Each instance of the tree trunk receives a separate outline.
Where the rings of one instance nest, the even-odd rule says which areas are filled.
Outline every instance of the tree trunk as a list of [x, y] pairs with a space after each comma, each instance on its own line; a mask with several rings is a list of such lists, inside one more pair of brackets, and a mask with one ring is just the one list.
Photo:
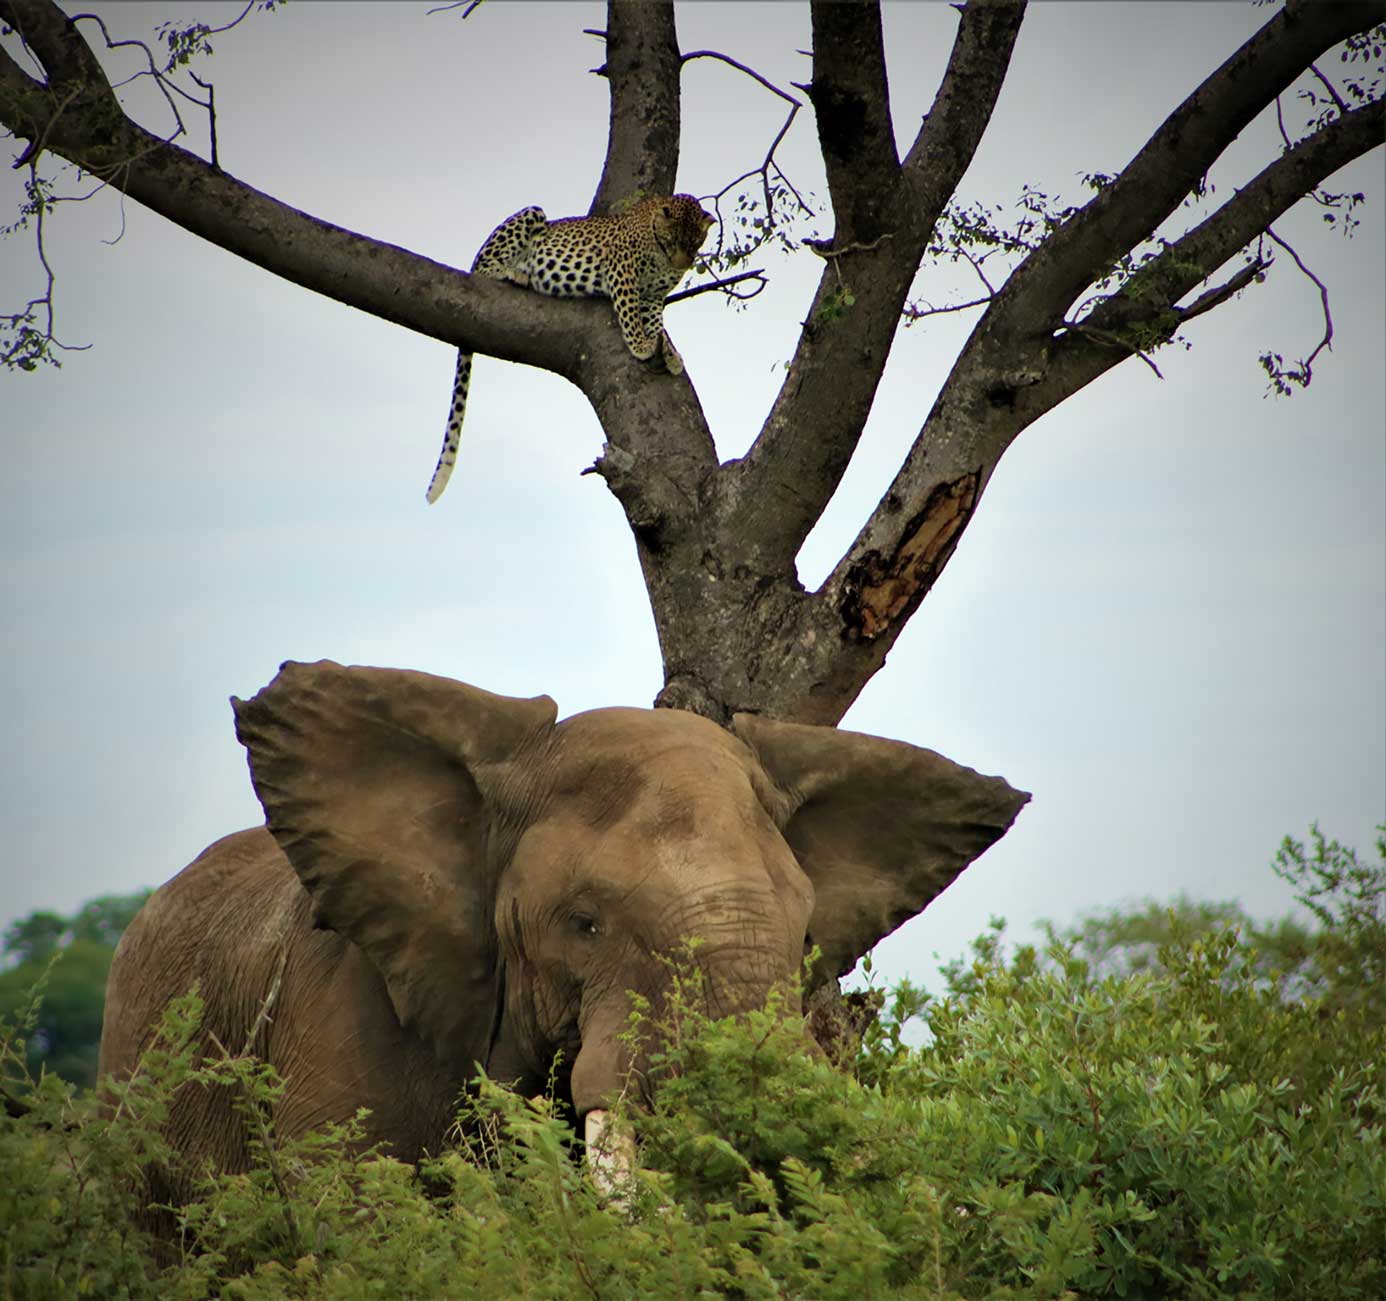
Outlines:
[[[29, 144], [21, 163], [52, 151], [195, 233], [302, 286], [468, 350], [545, 367], [577, 383], [594, 406], [608, 441], [594, 468], [626, 510], [653, 610], [666, 675], [657, 705], [689, 709], [724, 723], [738, 710], [835, 725], [876, 671], [950, 559], [1007, 447], [1034, 421], [1115, 365], [1141, 356], [1265, 276], [1270, 261], [1259, 256], [1185, 305], [1180, 301], [1344, 163], [1382, 144], [1384, 110], [1377, 88], [1339, 96], [1244, 189], [1133, 272], [1107, 277], [1152, 238], [1241, 131], [1334, 46], [1386, 20], [1386, 0], [1289, 1], [1176, 108], [1119, 175], [1035, 242], [988, 300], [893, 483], [821, 588], [809, 593], [798, 581], [795, 556], [837, 488], [865, 426], [910, 290], [991, 117], [1025, 12], [1019, 0], [972, 0], [960, 8], [956, 38], [932, 107], [902, 158], [895, 144], [879, 5], [813, 2], [812, 101], [836, 233], [813, 248], [825, 265], [781, 390], [746, 457], [723, 465], [690, 380], [632, 359], [605, 304], [550, 299], [455, 270], [292, 209], [127, 118], [83, 29], [49, 0], [0, 0], [0, 20], [17, 30], [43, 70], [38, 77], [0, 50], [0, 120]], [[607, 212], [628, 193], [671, 190], [679, 159], [681, 54], [670, 3], [611, 0], [605, 33], [611, 109], [607, 155], [591, 211]]]

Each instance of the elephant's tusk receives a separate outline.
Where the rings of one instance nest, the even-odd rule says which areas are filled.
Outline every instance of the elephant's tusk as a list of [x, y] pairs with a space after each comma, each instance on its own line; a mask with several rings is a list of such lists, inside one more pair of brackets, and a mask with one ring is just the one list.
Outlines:
[[633, 1129], [628, 1125], [618, 1125], [611, 1121], [605, 1109], [594, 1109], [585, 1115], [585, 1138], [592, 1181], [598, 1192], [609, 1198], [618, 1209], [626, 1208], [627, 1200], [621, 1190], [629, 1186], [635, 1167], [635, 1139]]

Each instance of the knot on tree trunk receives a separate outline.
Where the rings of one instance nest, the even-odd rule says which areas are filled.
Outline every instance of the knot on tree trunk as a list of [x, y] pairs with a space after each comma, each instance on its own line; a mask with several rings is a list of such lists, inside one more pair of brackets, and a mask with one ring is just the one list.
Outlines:
[[677, 675], [670, 678], [655, 698], [654, 708], [681, 709], [701, 715], [725, 727], [730, 723], [731, 712], [721, 700], [700, 680], [687, 675]]

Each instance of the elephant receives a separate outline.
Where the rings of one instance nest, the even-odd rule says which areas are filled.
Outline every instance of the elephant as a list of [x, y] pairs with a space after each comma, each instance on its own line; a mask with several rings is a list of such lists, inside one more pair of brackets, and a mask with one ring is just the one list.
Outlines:
[[[133, 1073], [168, 1003], [198, 982], [204, 1002], [203, 1044], [248, 1045], [286, 1082], [272, 1120], [285, 1139], [369, 1108], [365, 1140], [408, 1162], [438, 1150], [479, 1065], [494, 1079], [536, 1093], [550, 1080], [588, 1130], [625, 1088], [644, 1089], [644, 1060], [624, 1039], [633, 991], [658, 1008], [671, 976], [667, 960], [690, 936], [711, 1011], [722, 1015], [761, 1005], [773, 987], [792, 988], [811, 945], [821, 952], [809, 985], [842, 975], [882, 937], [916, 914], [1009, 827], [1029, 796], [926, 750], [898, 741], [741, 713], [725, 728], [692, 712], [603, 707], [559, 721], [551, 698], [513, 699], [420, 671], [287, 662], [267, 687], [232, 708], [267, 824], [220, 839], [153, 895], [121, 938], [109, 976], [99, 1073], [120, 1079]], [[182, 1089], [175, 1094], [166, 1129], [181, 1170], [248, 1168], [249, 1138], [228, 1089]], [[186, 1201], [192, 1186], [171, 1168], [149, 1192], [150, 1201]]]

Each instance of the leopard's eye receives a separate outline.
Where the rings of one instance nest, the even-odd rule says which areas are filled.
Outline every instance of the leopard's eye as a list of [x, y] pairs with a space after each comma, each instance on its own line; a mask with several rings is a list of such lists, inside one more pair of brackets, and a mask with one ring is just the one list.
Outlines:
[[667, 218], [672, 218], [673, 213], [671, 207], [667, 204], [662, 206], [662, 215]]

